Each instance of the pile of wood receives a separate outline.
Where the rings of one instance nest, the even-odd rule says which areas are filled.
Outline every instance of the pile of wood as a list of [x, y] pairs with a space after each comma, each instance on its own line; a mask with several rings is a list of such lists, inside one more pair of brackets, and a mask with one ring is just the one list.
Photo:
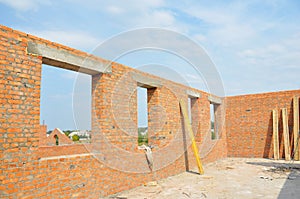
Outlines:
[[[287, 108], [281, 108], [283, 132], [284, 150], [285, 160], [289, 161], [293, 159], [298, 161], [299, 159], [299, 148], [300, 150], [299, 141], [299, 109], [299, 97], [294, 96], [293, 99], [293, 133], [290, 140], [290, 138], [288, 120]], [[278, 110], [274, 108], [273, 113], [273, 139], [274, 157], [275, 161], [280, 159], [279, 150], [279, 132], [278, 128], [279, 124]], [[293, 143], [292, 148], [290, 143]]]

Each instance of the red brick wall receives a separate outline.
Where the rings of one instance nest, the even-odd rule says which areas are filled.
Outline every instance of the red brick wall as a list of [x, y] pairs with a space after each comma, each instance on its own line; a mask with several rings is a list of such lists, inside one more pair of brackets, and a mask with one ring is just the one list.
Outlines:
[[40, 83], [41, 71], [42, 57], [28, 56], [26, 52], [27, 40], [27, 35], [23, 33], [15, 32], [8, 28], [1, 26], [0, 31], [0, 100], [1, 104], [0, 123], [0, 175], [0, 192], [2, 198], [7, 198], [15, 196], [22, 188], [27, 188], [27, 184], [23, 184], [33, 171], [25, 169], [29, 162], [36, 161], [32, 151], [37, 150], [40, 125], [39, 124]]
[[[257, 94], [229, 97], [226, 100], [226, 127], [227, 137], [228, 157], [262, 157], [269, 158], [273, 157], [272, 135], [273, 129], [272, 122], [272, 110], [276, 108], [281, 115], [281, 108], [288, 108], [289, 128], [290, 138], [292, 137], [293, 131], [293, 110], [292, 106], [293, 100], [293, 96], [300, 96], [300, 90], [296, 90], [294, 91], [289, 91]], [[281, 157], [283, 157], [282, 117], [280, 116], [279, 119], [279, 128], [280, 150]]]
[[[95, 75], [92, 78], [92, 143], [87, 145], [51, 146], [43, 146], [41, 138], [40, 119], [40, 93], [42, 57], [35, 55], [28, 55], [26, 50], [28, 41], [45, 44], [52, 47], [66, 50], [74, 55], [84, 57], [88, 56], [99, 61], [105, 61], [100, 58], [94, 57], [83, 52], [23, 33], [0, 25], [0, 100], [1, 104], [0, 121], [0, 198], [55, 198], [62, 197], [97, 198], [128, 189], [152, 180], [156, 180], [180, 173], [187, 169], [195, 167], [195, 161], [190, 146], [190, 140], [185, 129], [179, 106], [179, 99], [188, 99], [186, 89], [201, 93], [201, 97], [192, 101], [192, 125], [202, 158], [204, 163], [227, 157], [272, 157], [272, 117], [271, 113], [272, 109], [288, 108], [290, 132], [292, 135], [292, 99], [294, 95], [300, 96], [300, 91], [290, 91], [231, 97], [226, 98], [217, 111], [217, 116], [220, 139], [211, 140], [210, 125], [210, 102], [207, 93], [141, 72], [117, 63], [112, 63], [112, 73]], [[137, 149], [137, 104], [136, 91], [137, 83], [131, 73], [135, 73], [161, 81], [162, 87], [148, 89], [149, 143], [154, 146], [153, 152], [155, 173], [150, 173], [144, 153]], [[280, 121], [279, 131], [280, 135], [280, 154], [283, 155], [282, 138], [282, 125]]]
[[[0, 98], [1, 104], [0, 123], [0, 198], [69, 198], [73, 197], [84, 198], [97, 198], [128, 189], [152, 180], [156, 180], [180, 173], [195, 166], [194, 158], [189, 146], [190, 142], [184, 127], [179, 105], [179, 99], [187, 99], [186, 89], [201, 93], [201, 97], [194, 102], [193, 112], [199, 116], [193, 116], [193, 127], [204, 163], [228, 156], [227, 155], [226, 142], [226, 130], [222, 129], [222, 137], [218, 140], [210, 141], [210, 123], [208, 94], [197, 90], [138, 71], [117, 63], [112, 63], [112, 73], [106, 74], [94, 75], [92, 79], [92, 143], [85, 145], [53, 146], [42, 146], [39, 141], [41, 137], [40, 120], [40, 93], [42, 57], [35, 55], [29, 55], [26, 50], [28, 41], [44, 44], [54, 48], [63, 49], [75, 55], [84, 57], [89, 56], [100, 61], [104, 61], [100, 58], [94, 57], [83, 52], [5, 27], [0, 25]], [[163, 83], [161, 87], [148, 90], [149, 126], [149, 133], [150, 143], [154, 145], [154, 165], [155, 173], [150, 173], [144, 153], [137, 150], [137, 106], [136, 91], [137, 83], [132, 76], [131, 71], [141, 75], [158, 79]], [[189, 148], [187, 153], [183, 153], [185, 148]]]
[[47, 134], [47, 125], [40, 125], [40, 127], [39, 134], [40, 132], [39, 137], [39, 144], [37, 145], [41, 146], [46, 145], [46, 139], [42, 139], [40, 138], [45, 138]]

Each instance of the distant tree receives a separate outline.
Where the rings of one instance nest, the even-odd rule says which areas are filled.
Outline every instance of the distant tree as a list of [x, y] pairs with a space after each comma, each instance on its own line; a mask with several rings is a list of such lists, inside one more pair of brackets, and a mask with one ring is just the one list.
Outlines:
[[70, 136], [68, 135], [73, 131], [69, 130], [64, 130], [66, 131], [63, 131], [66, 136]]
[[75, 134], [75, 135], [72, 136], [72, 140], [75, 141], [79, 141], [80, 137], [79, 136]]
[[211, 138], [212, 140], [216, 139], [216, 135], [214, 131], [211, 131]]
[[146, 132], [147, 128], [148, 127], [139, 127], [138, 130], [138, 144], [139, 146], [144, 144], [148, 145], [148, 133]]

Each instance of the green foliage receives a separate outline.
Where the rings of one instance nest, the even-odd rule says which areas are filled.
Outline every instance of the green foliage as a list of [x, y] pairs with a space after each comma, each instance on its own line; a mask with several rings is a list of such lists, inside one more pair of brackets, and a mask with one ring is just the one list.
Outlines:
[[75, 141], [79, 141], [80, 137], [79, 136], [75, 134], [75, 135], [72, 136], [72, 140]]
[[71, 133], [73, 132], [70, 130], [67, 130], [63, 131], [66, 136], [69, 136], [70, 132]]
[[148, 133], [144, 134], [141, 134], [147, 130], [147, 127], [139, 127], [138, 130], [138, 144], [139, 146], [144, 145], [142, 144], [148, 145]]
[[216, 139], [216, 133], [214, 131], [215, 127], [214, 129], [215, 124], [214, 126], [214, 121], [211, 121], [211, 138], [212, 140]]
[[139, 146], [144, 144], [147, 145], [148, 143], [148, 137], [146, 136], [139, 136], [138, 139], [138, 144]]
[[211, 131], [211, 138], [212, 140], [216, 139], [216, 136], [214, 131]]

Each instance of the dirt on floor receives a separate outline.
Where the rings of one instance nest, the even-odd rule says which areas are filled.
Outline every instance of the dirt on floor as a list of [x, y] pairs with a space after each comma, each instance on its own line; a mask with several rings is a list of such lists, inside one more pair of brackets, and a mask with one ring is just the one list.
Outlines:
[[286, 199], [300, 199], [300, 162], [277, 161], [266, 159], [252, 159], [228, 158], [211, 163], [204, 166], [205, 175], [200, 175], [196, 174], [195, 170], [174, 176], [158, 181], [150, 182], [144, 186], [142, 186], [108, 197], [111, 199], [200, 199], [204, 198], [221, 199], [234, 199], [232, 198], [255, 199], [260, 198], [269, 199], [279, 198]]

